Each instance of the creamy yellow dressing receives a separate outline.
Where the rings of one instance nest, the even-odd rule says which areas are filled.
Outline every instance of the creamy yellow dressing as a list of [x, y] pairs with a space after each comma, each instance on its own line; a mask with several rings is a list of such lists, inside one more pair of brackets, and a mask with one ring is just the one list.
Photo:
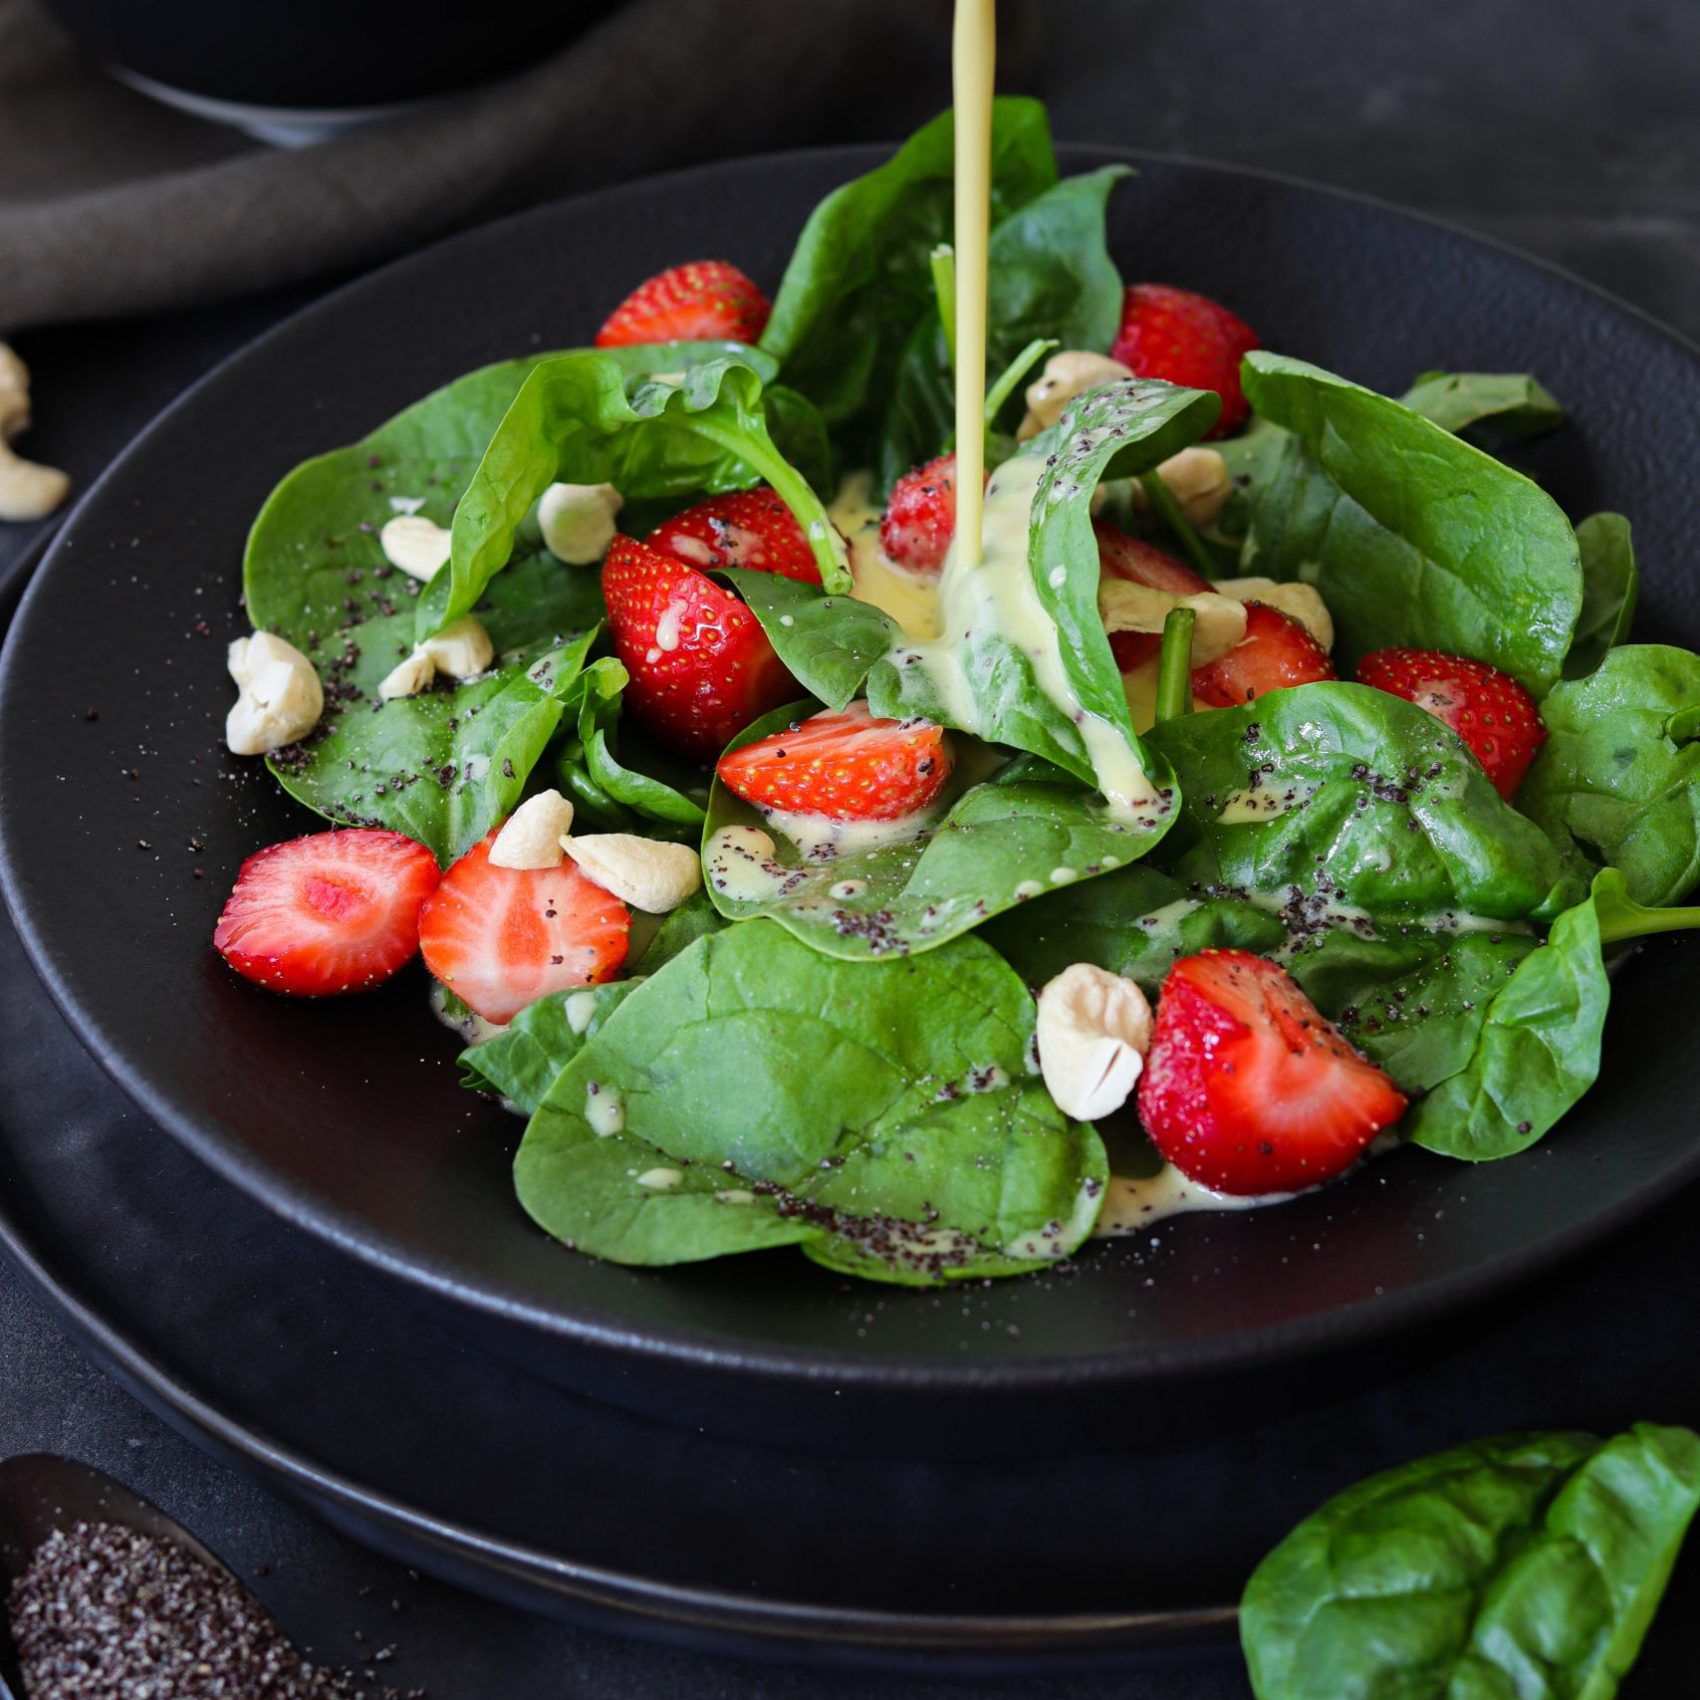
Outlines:
[[988, 261], [990, 206], [990, 157], [995, 68], [995, 0], [956, 0], [953, 39], [954, 125], [954, 218], [956, 293], [954, 378], [957, 470], [957, 532], [964, 564], [972, 568], [981, 558], [981, 494], [984, 471], [984, 393], [987, 337]]
[[1244, 1196], [1217, 1192], [1189, 1179], [1176, 1168], [1166, 1165], [1154, 1175], [1140, 1178], [1111, 1176], [1093, 1233], [1096, 1238], [1121, 1237], [1137, 1233], [1175, 1215], [1204, 1211], [1240, 1211], [1287, 1201], [1296, 1194], [1279, 1194]]

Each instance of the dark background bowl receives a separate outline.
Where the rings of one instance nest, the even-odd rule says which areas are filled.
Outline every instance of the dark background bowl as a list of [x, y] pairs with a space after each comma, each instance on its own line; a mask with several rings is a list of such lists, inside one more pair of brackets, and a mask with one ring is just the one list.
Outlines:
[[360, 109], [428, 99], [518, 71], [558, 49], [619, 6], [623, 0], [562, 0], [550, 6], [527, 0], [447, 0], [426, 7], [409, 0], [174, 0], [41, 0], [90, 52], [109, 64], [180, 92], [232, 104], [302, 110]]

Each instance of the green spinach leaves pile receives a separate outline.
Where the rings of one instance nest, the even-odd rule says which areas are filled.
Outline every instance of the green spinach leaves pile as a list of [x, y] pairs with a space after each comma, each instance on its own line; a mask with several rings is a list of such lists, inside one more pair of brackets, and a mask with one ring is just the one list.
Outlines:
[[[463, 1058], [466, 1081], [530, 1116], [516, 1165], [520, 1201], [550, 1233], [598, 1257], [661, 1265], [789, 1244], [833, 1270], [908, 1284], [1016, 1273], [1070, 1255], [1091, 1232], [1108, 1178], [1099, 1134], [1058, 1112], [1037, 1074], [1032, 989], [1070, 963], [1091, 960], [1156, 988], [1176, 956], [1220, 943], [1271, 954], [1412, 1099], [1404, 1137], [1457, 1159], [1501, 1158], [1538, 1140], [1593, 1081], [1609, 994], [1606, 959], [1631, 939], [1692, 924], [1681, 904], [1700, 878], [1700, 657], [1630, 640], [1639, 584], [1627, 521], [1604, 513], [1575, 524], [1515, 464], [1517, 439], [1559, 423], [1558, 405], [1531, 377], [1428, 372], [1394, 400], [1299, 360], [1259, 351], [1244, 366], [1252, 422], [1219, 444], [1234, 494], [1203, 537], [1157, 537], [1221, 570], [1314, 584], [1334, 614], [1341, 671], [1370, 649], [1399, 644], [1477, 656], [1521, 680], [1540, 701], [1550, 736], [1514, 805], [1500, 798], [1456, 736], [1415, 706], [1350, 683], [1319, 684], [1136, 731], [1099, 614], [1092, 502], [1205, 436], [1219, 414], [1215, 395], [1137, 379], [1080, 396], [1051, 430], [1019, 445], [1020, 367], [1045, 343], [1104, 352], [1116, 333], [1124, 281], [1107, 249], [1105, 211], [1122, 171], [1060, 179], [1042, 107], [1004, 99], [994, 118], [988, 448], [1002, 488], [1031, 489], [1023, 603], [1098, 739], [1044, 687], [1045, 658], [996, 606], [920, 655], [886, 614], [859, 600], [826, 508], [844, 472], [872, 470], [876, 489], [948, 447], [952, 373], [933, 255], [951, 230], [952, 146], [948, 114], [819, 205], [802, 232], [759, 347], [709, 343], [557, 352], [480, 369], [285, 478], [254, 523], [244, 568], [250, 618], [307, 651], [326, 685], [327, 713], [315, 735], [271, 759], [281, 784], [330, 821], [396, 828], [452, 862], [538, 787], [559, 785], [591, 828], [702, 842], [709, 882], [612, 986], [548, 998]], [[631, 535], [715, 492], [770, 484], [803, 524], [822, 583], [728, 572], [807, 696], [743, 738], [866, 695], [876, 713], [939, 719], [967, 751], [935, 811], [906, 834], [825, 857], [696, 772], [669, 765], [621, 716], [626, 672], [607, 652], [598, 575], [547, 553], [534, 505], [553, 481], [615, 484]], [[376, 688], [413, 644], [470, 612], [489, 628], [497, 659], [485, 676], [391, 703]], [[396, 512], [421, 512], [451, 531], [451, 561], [425, 588], [389, 568], [377, 534]], [[773, 896], [742, 895], [714, 877], [717, 840], [740, 827], [769, 835]], [[1151, 779], [1143, 814], [1106, 807], [1106, 751]]]

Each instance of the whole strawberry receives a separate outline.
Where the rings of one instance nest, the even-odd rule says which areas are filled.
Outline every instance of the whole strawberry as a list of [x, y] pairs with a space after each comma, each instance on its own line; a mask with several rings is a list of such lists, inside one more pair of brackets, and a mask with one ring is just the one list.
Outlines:
[[1261, 345], [1255, 332], [1242, 319], [1204, 295], [1171, 286], [1147, 283], [1127, 287], [1120, 326], [1109, 356], [1127, 366], [1136, 376], [1159, 379], [1181, 386], [1216, 391], [1222, 398], [1222, 412], [1209, 436], [1220, 437], [1238, 430], [1250, 413], [1239, 379], [1242, 356]]
[[750, 278], [728, 262], [711, 260], [681, 264], [645, 281], [618, 306], [595, 337], [597, 347], [684, 341], [727, 340], [753, 344], [760, 338], [771, 312], [771, 304]]

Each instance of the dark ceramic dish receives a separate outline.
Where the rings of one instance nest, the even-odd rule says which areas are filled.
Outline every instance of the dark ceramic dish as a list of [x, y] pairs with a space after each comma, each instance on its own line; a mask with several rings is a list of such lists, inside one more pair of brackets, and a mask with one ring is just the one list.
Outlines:
[[[455, 1086], [454, 1041], [429, 1019], [419, 972], [359, 1002], [293, 1003], [261, 996], [222, 966], [206, 944], [235, 868], [256, 847], [315, 827], [258, 768], [223, 752], [224, 642], [246, 628], [237, 601], [241, 541], [269, 486], [297, 460], [355, 436], [466, 367], [531, 348], [582, 343], [629, 283], [683, 257], [725, 253], [771, 285], [818, 194], [879, 157], [859, 150], [722, 165], [554, 206], [439, 246], [324, 301], [216, 371], [159, 420], [84, 499], [28, 591], [0, 665], [0, 874], [30, 955], [93, 1052], [166, 1129], [269, 1207], [405, 1281], [457, 1326], [594, 1396], [726, 1430], [877, 1448], [1052, 1448], [1103, 1433], [1145, 1440], [1199, 1419], [1231, 1424], [1254, 1383], [1264, 1400], [1311, 1395], [1343, 1364], [1362, 1375], [1400, 1331], [1465, 1311], [1628, 1220], [1700, 1168], [1680, 1013], [1693, 1002], [1693, 957], [1657, 946], [1619, 977], [1601, 1085], [1534, 1155], [1477, 1170], [1406, 1150], [1336, 1188], [1253, 1215], [1181, 1218], [1150, 1239], [1094, 1247], [1065, 1273], [932, 1296], [846, 1284], [783, 1252], [652, 1274], [569, 1256], [533, 1229], [513, 1202], [507, 1168], [518, 1126]], [[1198, 286], [1248, 314], [1267, 341], [1388, 390], [1435, 366], [1538, 372], [1573, 419], [1529, 460], [1572, 514], [1610, 506], [1634, 516], [1645, 576], [1641, 637], [1700, 637], [1685, 490], [1700, 431], [1700, 359], [1671, 334], [1571, 279], [1421, 218], [1301, 185], [1187, 164], [1149, 161], [1113, 204], [1112, 247], [1128, 273]]]

